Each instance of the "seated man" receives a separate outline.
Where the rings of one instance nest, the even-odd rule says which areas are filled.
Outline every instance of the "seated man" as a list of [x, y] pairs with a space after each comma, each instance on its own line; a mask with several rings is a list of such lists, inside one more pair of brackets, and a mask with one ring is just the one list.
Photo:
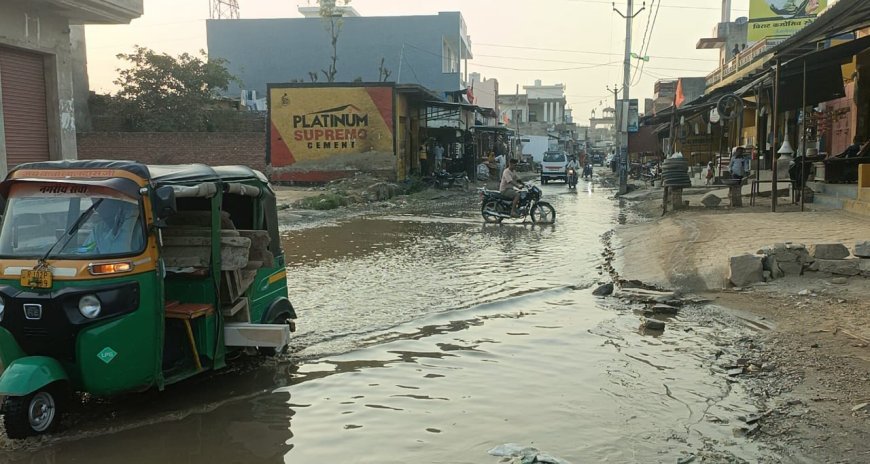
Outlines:
[[502, 175], [499, 190], [502, 196], [512, 200], [511, 217], [518, 217], [517, 210], [517, 206], [520, 198], [519, 193], [516, 189], [524, 186], [524, 184], [519, 178], [516, 172], [517, 160], [512, 158], [509, 162]]
[[145, 241], [139, 207], [135, 202], [109, 198], [103, 198], [94, 200], [101, 202], [94, 208], [94, 214], [88, 221], [91, 225], [92, 233], [79, 248], [77, 252], [97, 255], [105, 255], [128, 254], [142, 250], [145, 246]]

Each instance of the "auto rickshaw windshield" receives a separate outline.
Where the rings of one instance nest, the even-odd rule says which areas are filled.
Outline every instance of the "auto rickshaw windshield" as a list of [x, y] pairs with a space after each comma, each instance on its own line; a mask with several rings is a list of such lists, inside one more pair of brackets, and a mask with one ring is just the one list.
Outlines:
[[131, 256], [143, 252], [145, 247], [145, 232], [140, 201], [103, 186], [64, 184], [20, 183], [12, 186], [7, 203], [0, 236], [0, 256], [8, 258], [41, 258], [51, 250], [50, 257], [73, 259], [89, 259], [99, 257]]

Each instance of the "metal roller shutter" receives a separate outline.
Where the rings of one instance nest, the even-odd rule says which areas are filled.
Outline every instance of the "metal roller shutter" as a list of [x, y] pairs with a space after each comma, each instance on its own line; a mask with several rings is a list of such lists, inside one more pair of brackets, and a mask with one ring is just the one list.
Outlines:
[[46, 161], [50, 156], [47, 119], [44, 59], [42, 55], [13, 49], [0, 47], [0, 90], [2, 90], [2, 108], [5, 130], [5, 136], [8, 170], [23, 162]]

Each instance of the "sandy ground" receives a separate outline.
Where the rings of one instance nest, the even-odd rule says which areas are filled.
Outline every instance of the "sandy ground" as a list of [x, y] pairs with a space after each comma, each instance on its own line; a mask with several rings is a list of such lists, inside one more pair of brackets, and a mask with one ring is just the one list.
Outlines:
[[781, 207], [786, 212], [770, 213], [770, 206], [705, 210], [698, 208], [661, 215], [661, 196], [641, 194], [627, 206], [640, 212], [640, 220], [616, 229], [614, 267], [620, 278], [638, 280], [665, 288], [701, 293], [718, 305], [736, 313], [758, 330], [758, 338], [735, 343], [745, 354], [745, 373], [736, 380], [744, 383], [753, 393], [761, 410], [766, 412], [758, 421], [757, 438], [778, 449], [793, 462], [870, 462], [870, 338], [870, 278], [850, 277], [845, 285], [834, 284], [829, 276], [791, 277], [737, 291], [725, 289], [727, 265], [730, 256], [755, 251], [781, 241], [807, 244], [839, 242], [852, 246], [857, 240], [870, 240], [870, 217], [835, 211], [794, 212], [795, 207]]

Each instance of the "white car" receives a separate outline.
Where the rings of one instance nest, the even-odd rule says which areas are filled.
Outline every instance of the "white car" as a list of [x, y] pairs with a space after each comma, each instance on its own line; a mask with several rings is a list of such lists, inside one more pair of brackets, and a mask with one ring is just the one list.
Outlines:
[[567, 182], [566, 173], [566, 169], [568, 161], [565, 153], [561, 151], [549, 151], [544, 154], [542, 163], [541, 164], [541, 184], [547, 184], [549, 180], [555, 179], [559, 179]]

